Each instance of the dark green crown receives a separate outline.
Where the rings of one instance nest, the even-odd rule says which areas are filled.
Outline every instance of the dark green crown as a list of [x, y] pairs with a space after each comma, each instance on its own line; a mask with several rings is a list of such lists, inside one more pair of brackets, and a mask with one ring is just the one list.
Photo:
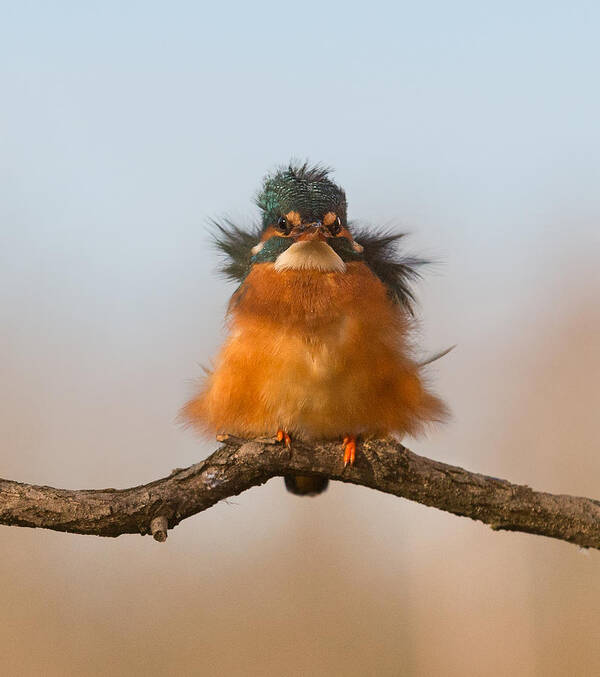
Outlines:
[[276, 223], [279, 217], [293, 210], [298, 212], [304, 221], [321, 219], [326, 212], [333, 211], [346, 225], [347, 207], [344, 190], [329, 179], [330, 170], [319, 165], [311, 166], [305, 163], [301, 165], [292, 164], [265, 177], [262, 188], [257, 197], [257, 204], [263, 213], [263, 228]]

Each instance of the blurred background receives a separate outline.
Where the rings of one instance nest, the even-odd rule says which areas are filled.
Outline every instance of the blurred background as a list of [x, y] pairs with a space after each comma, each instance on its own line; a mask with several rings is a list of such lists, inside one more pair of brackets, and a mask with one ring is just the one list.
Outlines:
[[[233, 288], [215, 275], [217, 260], [208, 243], [206, 219], [226, 214], [248, 224], [258, 215], [252, 201], [264, 172], [294, 157], [331, 164], [348, 195], [351, 218], [413, 233], [407, 246], [438, 261], [419, 286], [422, 352], [458, 346], [432, 369], [432, 380], [453, 411], [452, 421], [409, 445], [417, 453], [544, 490], [600, 498], [599, 388], [600, 364], [600, 153], [598, 68], [600, 8], [594, 2], [414, 3], [282, 3], [32, 2], [0, 2], [0, 474], [14, 480], [72, 488], [124, 487], [146, 482], [204, 458], [216, 445], [179, 428], [173, 420], [222, 339], [224, 310]], [[362, 488], [335, 483], [318, 500], [293, 497], [278, 478], [180, 524], [163, 545], [137, 535], [107, 539], [0, 526], [0, 647], [3, 675], [600, 675], [600, 555], [552, 539], [498, 532], [474, 522]]]

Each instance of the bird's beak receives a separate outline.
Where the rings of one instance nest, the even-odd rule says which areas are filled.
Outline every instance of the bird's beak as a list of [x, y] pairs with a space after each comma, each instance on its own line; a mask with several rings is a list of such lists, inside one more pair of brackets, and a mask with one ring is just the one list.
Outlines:
[[313, 241], [318, 240], [325, 241], [329, 235], [327, 227], [322, 224], [320, 220], [308, 223], [303, 223], [295, 227], [291, 233], [291, 236], [297, 241]]

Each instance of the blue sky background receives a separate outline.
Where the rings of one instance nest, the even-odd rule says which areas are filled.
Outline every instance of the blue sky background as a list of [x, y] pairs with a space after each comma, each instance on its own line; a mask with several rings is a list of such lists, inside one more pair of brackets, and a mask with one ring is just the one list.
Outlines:
[[[598, 410], [600, 255], [600, 89], [598, 85], [600, 6], [592, 2], [250, 3], [0, 1], [0, 365], [4, 394], [0, 399], [3, 475], [19, 480], [75, 487], [136, 485], [193, 462], [213, 448], [173, 425], [174, 416], [222, 339], [222, 318], [231, 287], [215, 275], [216, 257], [208, 245], [206, 220], [225, 213], [246, 223], [257, 215], [252, 201], [264, 172], [295, 157], [329, 164], [348, 194], [350, 217], [411, 232], [410, 248], [438, 260], [418, 289], [423, 308], [419, 344], [425, 353], [456, 343], [458, 348], [432, 371], [432, 380], [455, 414], [452, 422], [411, 446], [423, 454], [549, 490], [598, 496], [599, 450], [594, 425]], [[501, 674], [564, 675], [578, 664], [599, 673], [600, 654], [589, 628], [597, 626], [600, 591], [592, 588], [597, 561], [543, 539], [493, 534], [479, 525], [353, 487], [335, 486], [316, 503], [294, 501], [273, 481], [178, 527], [160, 554], [149, 539], [103, 541], [5, 528], [4, 598], [7, 607], [21, 610], [4, 651], [25, 672], [93, 674], [108, 659], [115, 674], [193, 674], [198, 627], [210, 641], [201, 647], [210, 670], [210, 649], [231, 674], [367, 674], [396, 674], [399, 663], [411, 674], [475, 674], [480, 655]], [[232, 628], [243, 634], [247, 623], [264, 625], [237, 653], [222, 657]], [[169, 586], [169, 604], [145, 598], [144, 575]], [[110, 604], [136, 628], [97, 624]], [[380, 643], [363, 644], [369, 619], [381, 628]], [[249, 570], [262, 597], [242, 585]], [[268, 635], [281, 651], [264, 652]], [[164, 646], [155, 642], [170, 627]], [[178, 583], [163, 580], [167, 569]]]

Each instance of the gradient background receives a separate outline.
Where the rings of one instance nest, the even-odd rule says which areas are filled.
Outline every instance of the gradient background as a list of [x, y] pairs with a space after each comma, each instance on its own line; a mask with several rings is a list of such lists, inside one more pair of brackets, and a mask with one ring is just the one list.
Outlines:
[[[215, 447], [176, 427], [174, 417], [222, 338], [222, 318], [231, 287], [217, 277], [205, 227], [208, 216], [256, 217], [252, 198], [265, 171], [293, 156], [331, 164], [349, 197], [350, 217], [411, 231], [411, 249], [441, 260], [420, 286], [423, 351], [459, 346], [433, 369], [437, 389], [453, 408], [453, 421], [410, 445], [418, 453], [549, 491], [600, 497], [599, 389], [600, 363], [600, 150], [598, 78], [600, 11], [596, 2], [475, 2], [369, 3], [359, 8], [338, 3], [36, 2], [0, 2], [0, 473], [10, 479], [66, 487], [123, 487], [152, 480], [201, 459]], [[0, 527], [0, 651], [3, 675], [600, 675], [600, 556], [557, 541], [522, 534], [496, 533], [474, 522], [361, 488], [335, 484], [318, 500], [293, 498], [278, 478], [182, 523], [163, 545], [135, 535], [109, 539]]]

